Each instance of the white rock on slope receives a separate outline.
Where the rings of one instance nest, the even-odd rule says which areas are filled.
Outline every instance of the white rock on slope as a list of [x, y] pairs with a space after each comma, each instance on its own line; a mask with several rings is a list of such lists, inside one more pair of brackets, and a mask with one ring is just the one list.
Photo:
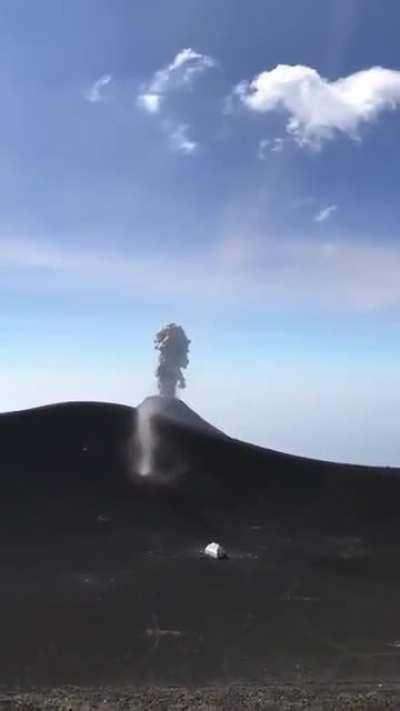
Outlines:
[[209, 557], [216, 559], [225, 559], [229, 557], [226, 552], [222, 546], [216, 542], [212, 542], [206, 546], [204, 550], [204, 554]]

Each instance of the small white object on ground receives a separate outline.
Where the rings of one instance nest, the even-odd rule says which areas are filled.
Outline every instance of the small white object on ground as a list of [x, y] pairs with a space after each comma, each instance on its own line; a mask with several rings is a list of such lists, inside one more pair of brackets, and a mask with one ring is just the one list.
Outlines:
[[216, 559], [225, 559], [229, 557], [226, 552], [222, 546], [216, 542], [212, 542], [206, 546], [204, 550], [204, 554], [209, 557]]
[[110, 523], [112, 519], [109, 517], [103, 514], [99, 514], [97, 517], [97, 522], [100, 523], [106, 523], [104, 524]]

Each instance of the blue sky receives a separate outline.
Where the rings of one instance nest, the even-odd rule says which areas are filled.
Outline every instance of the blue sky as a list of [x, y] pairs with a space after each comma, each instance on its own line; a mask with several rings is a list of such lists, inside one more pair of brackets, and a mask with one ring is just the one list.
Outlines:
[[69, 399], [111, 400], [135, 404], [155, 390], [152, 336], [169, 320], [182, 323], [193, 343], [184, 399], [200, 413], [230, 434], [267, 446], [311, 456], [365, 463], [400, 464], [399, 436], [400, 262], [399, 224], [400, 56], [398, 46], [399, 6], [397, 1], [356, 0], [252, 0], [249, 4], [233, 0], [164, 0], [134, 3], [129, 0], [37, 0], [3, 0], [0, 10], [0, 75], [3, 101], [0, 116], [0, 187], [1, 391], [4, 410]]

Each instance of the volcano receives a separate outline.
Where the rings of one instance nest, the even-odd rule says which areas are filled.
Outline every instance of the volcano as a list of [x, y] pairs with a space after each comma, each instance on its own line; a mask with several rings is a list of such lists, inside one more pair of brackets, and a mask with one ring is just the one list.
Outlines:
[[[0, 612], [3, 645], [0, 654], [2, 682], [30, 685], [112, 683], [225, 683], [228, 678], [266, 683], [266, 679], [286, 679], [303, 663], [315, 680], [336, 668], [338, 679], [386, 679], [395, 669], [390, 650], [400, 625], [397, 601], [400, 594], [398, 565], [400, 470], [332, 463], [293, 456], [241, 442], [216, 429], [179, 399], [147, 398], [138, 408], [95, 402], [62, 403], [0, 415], [1, 488], [0, 509], [1, 563]], [[147, 472], [142, 471], [141, 417], [149, 425], [153, 450]], [[229, 554], [225, 562], [205, 560], [201, 553], [210, 541], [220, 542]], [[343, 650], [361, 650], [359, 658]]]
[[[211, 506], [225, 509], [228, 502], [233, 506], [262, 506], [269, 510], [298, 512], [303, 511], [325, 520], [327, 515], [333, 520], [388, 520], [397, 515], [400, 492], [400, 470], [393, 468], [360, 466], [322, 461], [287, 454], [249, 444], [230, 437], [205, 420], [182, 401], [174, 398], [148, 397], [136, 408], [121, 405], [95, 402], [79, 402], [61, 403], [0, 415], [0, 449], [2, 460], [0, 484], [4, 495], [20, 502], [28, 502], [43, 494], [62, 500], [66, 495], [80, 497], [110, 496], [115, 499], [138, 501], [142, 495], [147, 502], [171, 495], [182, 495], [195, 506]], [[143, 445], [140, 434], [140, 418], [145, 420], [151, 431], [153, 454], [159, 465], [145, 477], [139, 471]]]
[[143, 411], [146, 416], [155, 417], [162, 421], [171, 423], [185, 429], [194, 431], [212, 436], [216, 436], [227, 437], [224, 433], [206, 421], [195, 412], [183, 401], [179, 399], [156, 396], [152, 396], [145, 399], [138, 407], [138, 411]]

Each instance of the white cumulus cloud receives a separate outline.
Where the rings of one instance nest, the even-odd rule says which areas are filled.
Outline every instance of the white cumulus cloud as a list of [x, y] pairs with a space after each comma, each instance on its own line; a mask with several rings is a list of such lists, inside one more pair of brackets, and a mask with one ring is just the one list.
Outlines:
[[184, 88], [190, 88], [193, 84], [195, 78], [206, 70], [215, 66], [216, 62], [213, 58], [196, 52], [189, 48], [180, 51], [174, 58], [171, 63], [155, 72], [151, 79], [143, 84], [137, 98], [137, 105], [142, 109], [151, 113], [156, 113], [160, 111], [163, 98], [168, 92]]
[[85, 92], [85, 96], [87, 100], [93, 103], [97, 103], [103, 100], [102, 93], [102, 89], [110, 83], [113, 77], [109, 74], [105, 74], [95, 81], [91, 87]]
[[316, 222], [324, 222], [329, 219], [332, 215], [338, 208], [338, 206], [334, 204], [332, 204], [323, 209], [322, 209], [315, 215], [314, 220]]
[[400, 106], [400, 71], [379, 67], [374, 67], [331, 81], [321, 76], [316, 69], [305, 66], [278, 65], [274, 69], [261, 72], [250, 81], [241, 82], [234, 90], [234, 94], [247, 109], [261, 113], [283, 111], [290, 114], [286, 129], [299, 145], [319, 148], [324, 141], [331, 140], [339, 133], [353, 138], [358, 138], [361, 125], [374, 122], [382, 111], [394, 110]]

